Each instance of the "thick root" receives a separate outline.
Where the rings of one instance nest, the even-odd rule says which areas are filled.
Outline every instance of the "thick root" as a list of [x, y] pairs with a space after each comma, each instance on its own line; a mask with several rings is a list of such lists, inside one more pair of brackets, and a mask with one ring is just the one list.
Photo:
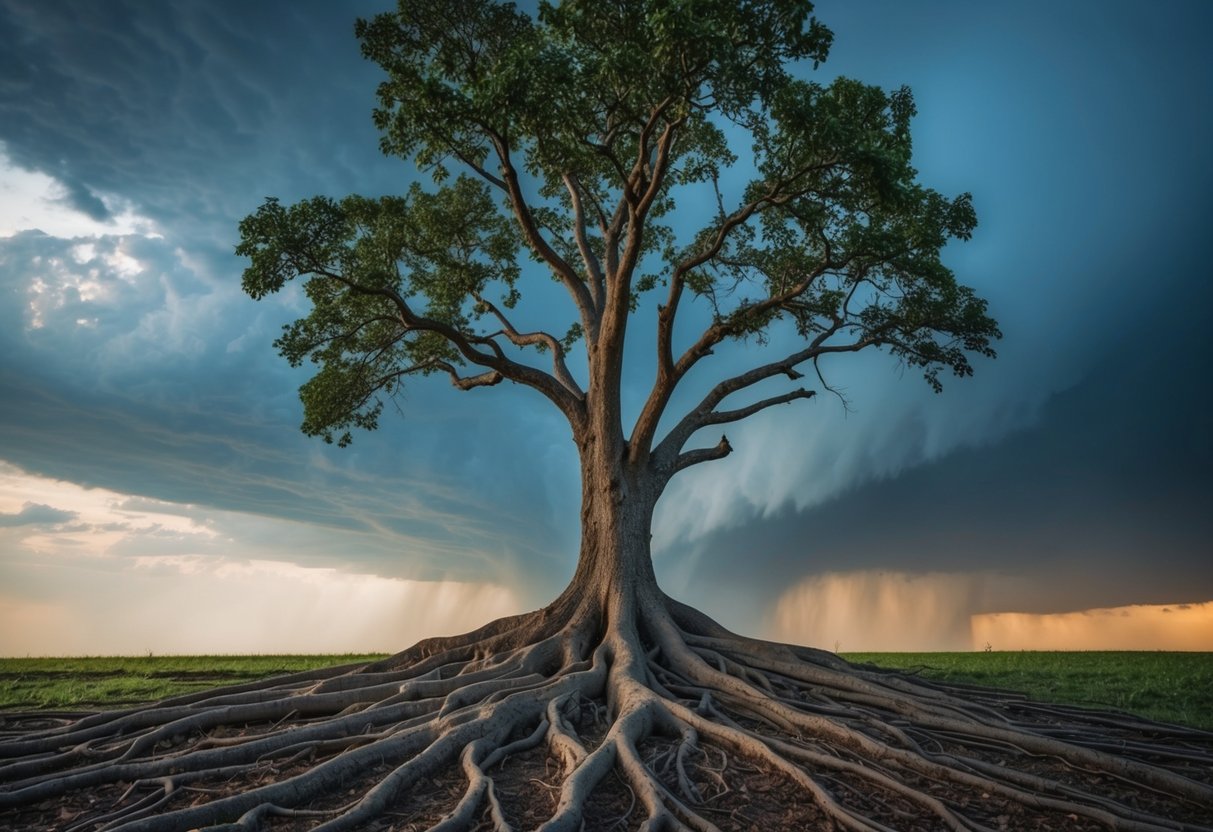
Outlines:
[[9, 715], [0, 726], [0, 829], [153, 832], [197, 829], [252, 830], [568, 830], [921, 829], [1210, 830], [1213, 817], [1213, 734], [1112, 713], [1030, 702], [1013, 693], [932, 683], [871, 668], [852, 667], [831, 654], [734, 636], [698, 612], [664, 598], [651, 599], [628, 617], [588, 611], [565, 599], [539, 613], [502, 620], [463, 637], [430, 640], [376, 665], [302, 674], [177, 698], [143, 708], [85, 716]]

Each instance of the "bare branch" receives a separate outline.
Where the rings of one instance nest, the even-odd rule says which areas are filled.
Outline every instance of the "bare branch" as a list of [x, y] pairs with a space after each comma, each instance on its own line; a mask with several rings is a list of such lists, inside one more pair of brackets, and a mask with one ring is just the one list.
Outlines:
[[493, 386], [504, 380], [505, 376], [496, 370], [492, 370], [472, 376], [461, 376], [455, 366], [439, 359], [429, 359], [401, 369], [395, 370], [376, 379], [370, 386], [370, 391], [363, 398], [360, 405], [366, 403], [374, 393], [393, 381], [411, 374], [433, 370], [439, 370], [449, 374], [453, 386], [463, 390], [469, 390], [476, 387]]
[[503, 328], [501, 333], [515, 345], [520, 347], [542, 345], [551, 350], [553, 354], [553, 374], [569, 391], [579, 398], [583, 397], [584, 393], [569, 371], [565, 359], [565, 348], [558, 338], [545, 331], [539, 331], [527, 333], [519, 333], [504, 313], [493, 303], [474, 293], [473, 297], [498, 319]]
[[[780, 374], [794, 380], [804, 377], [795, 367], [825, 354], [857, 351], [880, 341], [881, 335], [870, 333], [852, 343], [833, 345], [823, 343], [842, 327], [837, 324], [818, 335], [806, 348], [791, 354], [780, 360], [763, 365], [719, 382], [705, 397], [672, 428], [653, 453], [658, 467], [669, 467], [689, 438], [703, 427], [718, 423], [712, 419], [721, 416], [715, 409], [727, 396]], [[724, 413], [739, 414], [738, 419], [750, 414], [752, 406]], [[765, 401], [771, 405], [781, 403], [779, 396]], [[795, 394], [792, 398], [806, 398], [805, 392]], [[723, 421], [736, 421], [730, 417]]]
[[490, 370], [474, 376], [460, 376], [455, 367], [445, 362], [436, 360], [432, 362], [433, 366], [448, 373], [454, 386], [462, 390], [469, 390], [477, 387], [498, 385], [505, 378], [503, 374], [495, 370]]
[[498, 345], [492, 342], [493, 353], [487, 353], [476, 348], [476, 343], [485, 344], [492, 340], [471, 338], [448, 324], [417, 314], [398, 291], [385, 287], [368, 287], [357, 283], [339, 273], [330, 270], [317, 263], [312, 263], [306, 271], [338, 282], [354, 293], [385, 298], [394, 306], [404, 329], [432, 332], [444, 338], [468, 360], [475, 364], [498, 372], [506, 378], [526, 385], [543, 394], [557, 406], [575, 426], [584, 418], [581, 399], [553, 376], [539, 369], [513, 361], [505, 356]]
[[717, 445], [710, 448], [692, 450], [678, 455], [674, 462], [672, 474], [687, 468], [700, 463], [722, 459], [730, 454], [733, 450], [726, 436], [722, 435]]
[[587, 288], [570, 265], [551, 246], [542, 236], [522, 189], [505, 140], [494, 133], [492, 139], [498, 155], [512, 209], [526, 241], [559, 278], [576, 304], [582, 319], [582, 324], [589, 338], [597, 331], [597, 310]]
[[[745, 407], [727, 411], [715, 411], [709, 414], [702, 422], [703, 426], [722, 424], [739, 421], [755, 414], [770, 407], [803, 399], [811, 399], [816, 395], [816, 391], [799, 388], [788, 393], [761, 400]], [[790, 372], [795, 375], [801, 376], [794, 371]]]
[[573, 222], [576, 241], [585, 266], [591, 297], [596, 310], [601, 311], [605, 287], [603, 271], [598, 258], [591, 248], [587, 234], [585, 212], [582, 204], [580, 184], [574, 174], [566, 173], [563, 178], [570, 197], [574, 213]]
[[819, 360], [816, 357], [813, 361], [814, 371], [823, 387], [827, 391], [837, 397], [842, 405], [844, 412], [849, 414], [853, 412], [850, 402], [839, 388], [830, 384], [826, 379], [821, 369]]

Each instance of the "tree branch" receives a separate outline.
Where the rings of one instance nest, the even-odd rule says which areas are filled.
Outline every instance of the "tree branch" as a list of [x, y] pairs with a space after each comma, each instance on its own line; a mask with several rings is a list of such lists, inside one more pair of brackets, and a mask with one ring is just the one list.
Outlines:
[[461, 376], [456, 367], [445, 361], [438, 359], [429, 359], [378, 377], [371, 385], [372, 390], [362, 400], [363, 405], [374, 392], [381, 389], [390, 382], [401, 377], [428, 370], [441, 370], [449, 375], [453, 386], [463, 390], [469, 390], [476, 387], [493, 386], [504, 380], [505, 376], [494, 369], [472, 376]]
[[[574, 174], [565, 173], [563, 179], [571, 199], [574, 214], [573, 221], [575, 238], [585, 266], [590, 293], [596, 312], [601, 313], [605, 284], [602, 268], [598, 258], [591, 248], [586, 229], [586, 220], [581, 198], [581, 189], [580, 184]], [[592, 334], [596, 341], [596, 333]]]
[[671, 466], [684, 445], [694, 433], [704, 427], [724, 421], [735, 421], [767, 407], [797, 398], [807, 398], [813, 394], [809, 391], [793, 391], [789, 398], [781, 396], [768, 399], [745, 408], [718, 413], [715, 408], [729, 395], [781, 374], [792, 380], [800, 379], [804, 375], [795, 369], [798, 365], [826, 354], [857, 351], [880, 341], [881, 335], [871, 333], [850, 344], [825, 345], [825, 340], [842, 328], [837, 324], [818, 335], [806, 348], [791, 354], [780, 360], [763, 365], [719, 382], [705, 397], [674, 426], [653, 452], [658, 468]]
[[553, 374], [569, 391], [579, 398], [584, 398], [584, 393], [569, 371], [565, 359], [565, 350], [563, 344], [556, 337], [545, 331], [539, 331], [527, 333], [519, 333], [502, 311], [493, 303], [474, 293], [473, 297], [498, 319], [503, 328], [502, 332], [510, 342], [519, 347], [542, 345], [550, 349], [553, 354]]
[[[813, 173], [825, 170], [839, 164], [837, 157], [825, 161], [803, 167], [771, 184], [763, 195], [740, 207], [723, 219], [709, 245], [698, 253], [688, 257], [676, 265], [671, 275], [669, 291], [666, 302], [659, 310], [658, 323], [658, 357], [659, 375], [663, 372], [674, 378], [674, 366], [672, 344], [675, 320], [685, 286], [686, 274], [719, 256], [731, 232], [751, 221], [753, 216], [773, 206], [786, 204], [808, 192], [808, 188], [792, 191], [786, 189], [794, 183]], [[687, 351], [682, 358], [691, 359], [686, 369], [708, 352]], [[826, 247], [823, 269], [828, 268], [831, 259], [829, 241], [823, 237]]]
[[722, 459], [730, 454], [733, 450], [726, 436], [722, 435], [716, 446], [709, 448], [692, 450], [678, 455], [674, 461], [671, 475], [692, 466], [700, 463]]
[[770, 407], [802, 399], [811, 399], [816, 395], [816, 391], [799, 388], [788, 393], [761, 400], [745, 407], [727, 411], [714, 411], [702, 420], [702, 426], [722, 424], [739, 421]]
[[451, 151], [461, 162], [470, 168], [482, 178], [486, 181], [500, 189], [508, 192], [507, 185], [503, 180], [489, 172], [479, 164], [473, 161], [458, 150], [452, 144]]
[[[631, 276], [643, 248], [643, 233], [647, 214], [660, 191], [669, 167], [670, 156], [677, 130], [686, 119], [680, 118], [667, 122], [658, 140], [653, 161], [649, 161], [650, 152], [649, 141], [661, 118], [673, 103], [673, 99], [667, 98], [655, 106], [638, 137], [637, 157], [630, 175], [624, 181], [624, 198], [619, 209], [626, 207], [628, 233], [622, 257], [615, 270], [608, 276], [615, 278], [611, 290], [614, 294], [609, 307], [615, 312], [625, 314], [630, 305]], [[621, 220], [621, 210], [617, 210], [616, 217]], [[644, 182], [647, 169], [648, 181]]]
[[783, 306], [808, 290], [809, 286], [823, 274], [839, 265], [829, 262], [829, 250], [827, 246], [827, 259], [793, 286], [762, 301], [737, 309], [725, 319], [709, 326], [695, 343], [674, 364], [670, 352], [672, 336], [673, 310], [664, 306], [659, 312], [659, 357], [657, 378], [638, 420], [632, 438], [633, 454], [642, 454], [650, 447], [660, 421], [676, 386], [699, 360], [712, 353], [712, 348], [738, 329], [745, 320]]
[[496, 370], [490, 370], [474, 376], [460, 376], [455, 367], [443, 361], [435, 360], [431, 365], [448, 373], [454, 386], [465, 391], [478, 387], [487, 386], [495, 386], [505, 379], [504, 375]]
[[[606, 349], [598, 355], [609, 375], [604, 379], [612, 386], [616, 385], [622, 364], [622, 342], [631, 310], [632, 276], [644, 248], [645, 216], [659, 193], [669, 167], [669, 161], [677, 129], [684, 119], [669, 121], [658, 140], [655, 160], [649, 165], [648, 138], [672, 100], [668, 99], [655, 107], [638, 139], [637, 160], [631, 174], [623, 184], [625, 194], [617, 208], [606, 238], [607, 280], [606, 301], [603, 308], [603, 333]], [[618, 235], [626, 221], [627, 231], [622, 256], [618, 250]], [[646, 166], [652, 175], [644, 187], [644, 193], [637, 197], [636, 191], [644, 181]]]
[[494, 354], [489, 354], [477, 349], [471, 339], [451, 325], [425, 317], [414, 312], [400, 293], [391, 288], [363, 286], [314, 262], [307, 271], [338, 282], [357, 294], [384, 297], [396, 309], [400, 322], [406, 329], [432, 332], [446, 339], [457, 351], [474, 364], [496, 371], [506, 378], [530, 387], [543, 394], [557, 406], [575, 426], [581, 423], [583, 416], [582, 400], [549, 373], [514, 361], [504, 356], [496, 344]]
[[641, 217], [645, 216], [659, 193], [669, 168], [669, 161], [677, 129], [683, 124], [684, 120], [680, 118], [668, 123], [659, 138], [656, 150], [656, 158], [651, 168], [651, 177], [647, 187], [637, 206], [637, 212]]
[[587, 337], [598, 331], [598, 314], [588, 290], [571, 266], [559, 255], [543, 237], [523, 193], [505, 141], [499, 136], [493, 133], [492, 140], [498, 155], [511, 206], [524, 238], [563, 283], [578, 308]]

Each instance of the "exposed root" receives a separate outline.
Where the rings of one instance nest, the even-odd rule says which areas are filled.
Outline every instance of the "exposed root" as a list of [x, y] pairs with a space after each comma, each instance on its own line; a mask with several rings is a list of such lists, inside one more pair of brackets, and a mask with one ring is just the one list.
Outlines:
[[0, 724], [0, 829], [147, 832], [196, 829], [275, 830], [566, 830], [897, 829], [997, 830], [1018, 829], [1208, 830], [1213, 816], [1213, 734], [1109, 712], [1029, 702], [1015, 693], [936, 683], [847, 664], [831, 654], [734, 636], [701, 614], [663, 597], [650, 598], [628, 615], [576, 605], [568, 594], [543, 612], [506, 619], [461, 637], [429, 640], [377, 665], [307, 673], [167, 700], [152, 706], [91, 715], [8, 715]]

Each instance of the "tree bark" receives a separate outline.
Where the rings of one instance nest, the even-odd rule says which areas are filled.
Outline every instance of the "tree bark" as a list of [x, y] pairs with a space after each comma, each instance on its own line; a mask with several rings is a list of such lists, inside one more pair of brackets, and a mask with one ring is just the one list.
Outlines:
[[651, 558], [651, 532], [654, 507], [662, 489], [647, 465], [628, 462], [626, 445], [619, 432], [607, 430], [591, 430], [577, 437], [581, 464], [581, 543], [576, 571], [564, 595], [578, 599], [578, 605], [592, 616], [601, 615], [612, 624], [635, 619], [638, 609], [663, 597], [657, 586]]

